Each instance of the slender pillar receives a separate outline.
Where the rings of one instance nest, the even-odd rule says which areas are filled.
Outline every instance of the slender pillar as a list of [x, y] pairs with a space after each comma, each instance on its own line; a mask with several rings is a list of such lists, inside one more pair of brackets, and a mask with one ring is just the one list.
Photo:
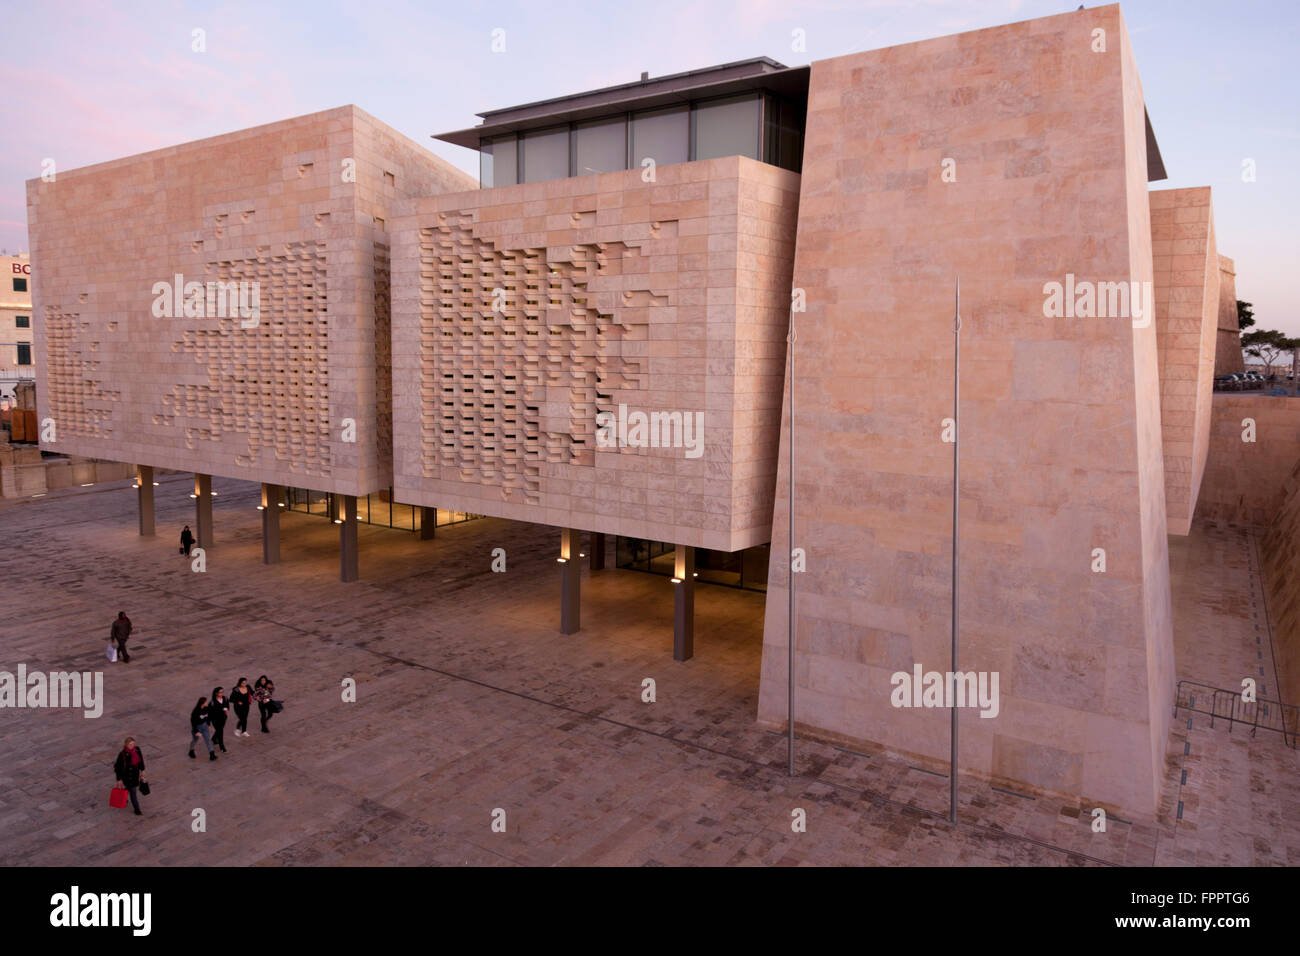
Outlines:
[[155, 518], [153, 468], [151, 466], [137, 465], [139, 532], [140, 536], [155, 536]]
[[205, 550], [211, 548], [214, 542], [211, 476], [195, 473], [194, 492], [196, 511], [196, 531], [197, 545]]
[[359, 579], [358, 542], [357, 533], [357, 500], [355, 496], [334, 494], [334, 499], [337, 505], [340, 536], [341, 582], [351, 582]]
[[279, 505], [283, 492], [280, 485], [262, 483], [262, 528], [263, 560], [264, 564], [276, 564], [280, 562], [280, 529], [279, 525], [280, 511]]
[[561, 620], [560, 631], [564, 634], [575, 634], [580, 628], [580, 569], [579, 552], [580, 530], [565, 528], [561, 532], [561, 554], [559, 560], [561, 567]]
[[593, 532], [590, 555], [590, 571], [597, 571], [605, 569], [605, 551], [606, 537], [603, 532]]
[[420, 539], [425, 540], [434, 539], [436, 535], [437, 507], [426, 507], [422, 506], [420, 510], [421, 522]]
[[694, 640], [695, 548], [677, 544], [675, 548], [674, 603], [674, 660], [681, 661], [689, 660], [693, 656]]

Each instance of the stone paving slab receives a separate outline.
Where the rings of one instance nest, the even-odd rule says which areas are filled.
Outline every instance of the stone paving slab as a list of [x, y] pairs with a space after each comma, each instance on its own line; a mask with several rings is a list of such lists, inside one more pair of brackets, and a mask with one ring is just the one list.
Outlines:
[[[1058, 795], [1005, 793], [964, 778], [960, 822], [947, 823], [947, 777], [877, 747], [857, 754], [821, 741], [800, 740], [797, 777], [785, 775], [786, 739], [755, 724], [764, 595], [702, 585], [697, 595], [697, 653], [689, 663], [671, 661], [671, 586], [662, 578], [616, 568], [583, 577], [583, 631], [558, 635], [557, 531], [493, 519], [440, 528], [436, 539], [362, 525], [360, 583], [338, 583], [337, 529], [319, 516], [282, 515], [282, 565], [262, 566], [255, 485], [217, 480], [216, 537], [205, 574], [193, 573], [172, 542], [193, 511], [186, 481], [166, 481], [158, 488], [158, 538], [137, 536], [133, 491], [117, 488], [0, 508], [0, 578], [11, 583], [0, 628], [4, 668], [104, 670], [107, 700], [100, 720], [60, 711], [0, 711], [0, 863], [122, 865], [729, 865], [922, 864], [1069, 865], [1176, 863], [1294, 865], [1300, 857], [1295, 752], [1281, 744], [1174, 722], [1165, 800], [1157, 820], [1113, 821], [1105, 834], [1092, 833], [1088, 809]], [[1206, 527], [1177, 554], [1178, 672], [1221, 679], [1254, 647], [1246, 532]], [[254, 708], [247, 740], [227, 733], [229, 753], [214, 762], [187, 759], [188, 712], [199, 694], [270, 673], [287, 708], [261, 735]], [[140, 739], [155, 786], [142, 819], [106, 807], [113, 756], [127, 732]], [[131, 663], [110, 665], [102, 658], [110, 621], [120, 607], [135, 621]], [[507, 574], [489, 571], [492, 548], [507, 548]], [[642, 678], [657, 680], [657, 703], [640, 702]], [[807, 810], [808, 833], [791, 832], [791, 810]], [[342, 678], [357, 680], [358, 702], [341, 702]], [[195, 807], [207, 811], [206, 833], [189, 828]], [[506, 810], [506, 833], [489, 828], [493, 809]]]

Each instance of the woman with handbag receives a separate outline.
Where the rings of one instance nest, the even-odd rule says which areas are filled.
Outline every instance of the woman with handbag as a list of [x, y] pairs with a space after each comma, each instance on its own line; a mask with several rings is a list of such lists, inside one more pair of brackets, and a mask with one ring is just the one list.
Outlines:
[[188, 755], [191, 759], [195, 759], [194, 741], [202, 737], [208, 749], [210, 761], [217, 760], [210, 737], [210, 718], [207, 706], [208, 698], [204, 696], [199, 698], [195, 708], [191, 711], [190, 719], [192, 736], [190, 742]]
[[224, 727], [228, 719], [229, 713], [228, 701], [224, 695], [224, 688], [219, 686], [213, 689], [212, 700], [208, 707], [208, 712], [213, 732], [213, 743], [220, 748], [222, 753], [227, 753], [224, 743]]
[[122, 751], [117, 756], [114, 766], [115, 776], [120, 785], [127, 790], [135, 815], [142, 815], [137, 796], [137, 790], [143, 783], [145, 764], [140, 750], [132, 737], [126, 737]]
[[257, 702], [261, 719], [261, 729], [263, 733], [269, 733], [267, 725], [268, 720], [274, 715], [275, 711], [272, 706], [274, 690], [274, 683], [265, 675], [261, 675], [254, 686], [254, 697]]
[[251, 736], [246, 730], [252, 698], [252, 690], [246, 678], [241, 677], [238, 681], [230, 696], [230, 702], [234, 705], [237, 721], [235, 732], [236, 737], [242, 736], [247, 737]]

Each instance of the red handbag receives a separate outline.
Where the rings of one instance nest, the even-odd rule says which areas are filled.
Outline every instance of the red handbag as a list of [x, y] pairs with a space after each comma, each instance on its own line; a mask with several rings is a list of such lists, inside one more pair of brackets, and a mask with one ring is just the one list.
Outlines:
[[126, 808], [128, 801], [128, 793], [126, 789], [122, 787], [114, 787], [111, 792], [110, 797], [110, 806], [114, 808]]

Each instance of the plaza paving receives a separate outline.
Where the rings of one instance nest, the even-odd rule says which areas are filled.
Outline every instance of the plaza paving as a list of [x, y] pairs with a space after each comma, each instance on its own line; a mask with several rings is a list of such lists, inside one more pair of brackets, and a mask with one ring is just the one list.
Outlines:
[[[671, 661], [672, 609], [667, 579], [614, 568], [584, 577], [581, 633], [558, 634], [557, 530], [490, 518], [440, 529], [432, 542], [404, 532], [361, 525], [361, 582], [338, 583], [337, 528], [319, 516], [282, 515], [282, 565], [262, 566], [256, 485], [216, 479], [216, 542], [200, 575], [176, 552], [176, 535], [194, 516], [186, 477], [161, 479], [156, 539], [137, 536], [134, 492], [124, 483], [0, 505], [1, 669], [104, 670], [107, 700], [100, 720], [65, 711], [0, 710], [0, 864], [110, 864], [468, 864], [1003, 864], [1007, 865], [1300, 864], [1298, 755], [1275, 734], [1249, 735], [1182, 714], [1171, 732], [1164, 802], [1158, 820], [1113, 821], [1105, 834], [1092, 833], [1088, 808], [1061, 796], [1008, 793], [963, 777], [961, 821], [946, 822], [947, 778], [876, 748], [856, 753], [801, 739], [797, 777], [785, 775], [785, 738], [755, 725], [763, 595], [704, 585], [697, 592], [696, 656], [688, 663]], [[1264, 665], [1261, 682], [1275, 687], [1260, 594], [1249, 532], [1200, 524], [1171, 546], [1179, 675], [1227, 687]], [[269, 673], [287, 705], [267, 735], [228, 739], [229, 753], [215, 762], [187, 759], [188, 713], [199, 694]], [[140, 740], [155, 789], [141, 818], [106, 807], [115, 753], [127, 733]], [[108, 665], [103, 656], [111, 619], [120, 608], [135, 621], [131, 663]], [[340, 686], [346, 676], [358, 683], [357, 703], [343, 703]], [[507, 551], [507, 573], [491, 573], [491, 550]], [[657, 681], [657, 702], [640, 701], [644, 677]], [[807, 833], [790, 830], [795, 807], [807, 811]], [[206, 833], [190, 829], [195, 807], [206, 811]], [[505, 833], [490, 829], [496, 808], [505, 810]]]

